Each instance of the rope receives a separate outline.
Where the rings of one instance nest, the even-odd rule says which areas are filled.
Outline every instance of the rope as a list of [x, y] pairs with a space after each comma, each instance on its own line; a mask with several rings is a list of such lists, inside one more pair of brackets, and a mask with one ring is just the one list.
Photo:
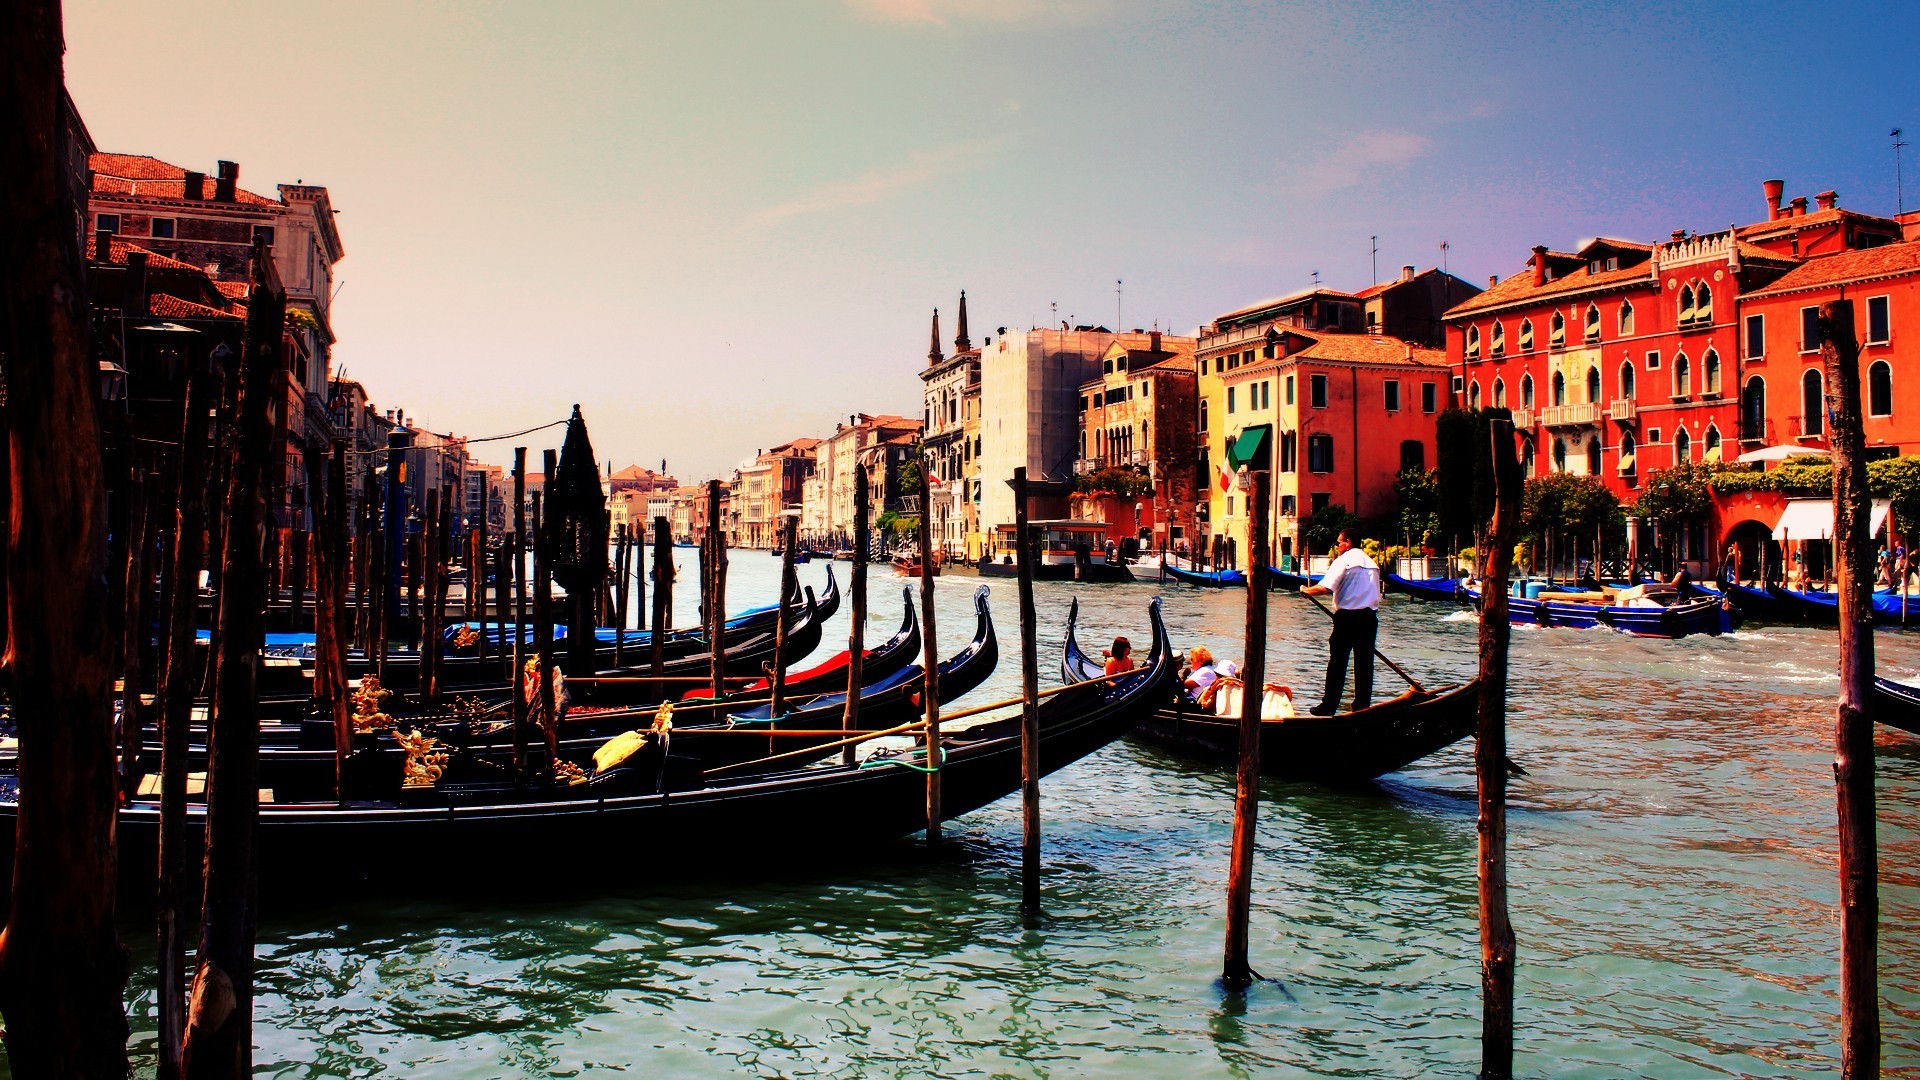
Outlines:
[[925, 757], [924, 749], [917, 748], [911, 751], [907, 758], [894, 757], [870, 759], [857, 767], [861, 769], [885, 765], [896, 765], [924, 773], [933, 773], [943, 767], [947, 756], [944, 747], [940, 747], [939, 764], [932, 767], [914, 764], [909, 758], [916, 756]]

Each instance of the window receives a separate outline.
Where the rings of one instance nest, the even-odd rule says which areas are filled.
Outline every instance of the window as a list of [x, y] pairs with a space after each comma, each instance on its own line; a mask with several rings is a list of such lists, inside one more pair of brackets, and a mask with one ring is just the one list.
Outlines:
[[1551, 459], [1554, 472], [1565, 472], [1567, 452], [1566, 444], [1564, 438], [1556, 438], [1553, 445]]
[[1661, 353], [1657, 350], [1651, 350], [1646, 353], [1645, 360], [1645, 366], [1649, 371], [1661, 369]]
[[1464, 381], [1462, 376], [1456, 375], [1450, 379], [1450, 392], [1457, 395], [1463, 391]]
[[1696, 293], [1696, 303], [1695, 320], [1697, 325], [1706, 326], [1711, 324], [1713, 315], [1713, 299], [1710, 287], [1705, 283], [1700, 283]]
[[1289, 375], [1285, 377], [1284, 386], [1284, 403], [1290, 406], [1294, 404], [1296, 400], [1295, 375]]
[[1559, 312], [1555, 312], [1550, 320], [1549, 343], [1550, 348], [1557, 349], [1564, 347], [1566, 334], [1566, 321], [1564, 315]]
[[1468, 405], [1469, 409], [1476, 410], [1480, 409], [1481, 397], [1480, 385], [1476, 379], [1470, 383], [1468, 394]]
[[1127, 368], [1127, 361], [1126, 356], [1122, 355], [1116, 357], [1114, 361], [1115, 371], [1125, 371]]
[[1602, 449], [1600, 439], [1596, 436], [1588, 441], [1586, 448], [1587, 466], [1586, 475], [1597, 476], [1601, 473], [1602, 465]]
[[254, 226], [252, 231], [253, 237], [264, 239], [266, 245], [270, 248], [273, 246], [275, 239], [275, 232], [274, 227], [268, 226]]
[[150, 235], [155, 238], [164, 239], [170, 239], [175, 238], [176, 220], [167, 218], [152, 218], [150, 224]]
[[1226, 387], [1226, 410], [1229, 415], [1236, 413], [1236, 387]]
[[1385, 409], [1389, 412], [1397, 412], [1401, 409], [1400, 392], [1400, 382], [1396, 379], [1388, 379], [1383, 382], [1383, 396]]
[[1150, 393], [1151, 383], [1143, 381], [1140, 385], [1140, 393], [1143, 398], [1150, 397]]
[[96, 229], [105, 231], [116, 235], [120, 232], [121, 224], [120, 214], [99, 214], [96, 218]]
[[1205, 432], [1209, 431], [1210, 408], [1210, 402], [1203, 400], [1200, 404], [1198, 428], [1201, 432]]
[[1721, 365], [1717, 350], [1710, 347], [1703, 357], [1703, 394], [1717, 396], [1721, 393]]
[[1867, 298], [1867, 325], [1866, 344], [1887, 344], [1890, 339], [1890, 297], [1884, 295]]
[[1492, 404], [1494, 408], [1507, 408], [1506, 393], [1503, 379], [1496, 378], [1492, 392]]
[[1721, 446], [1721, 436], [1716, 424], [1710, 423], [1704, 435], [1703, 443], [1706, 453], [1710, 455]]
[[1297, 468], [1297, 433], [1293, 431], [1285, 431], [1280, 434], [1279, 441], [1279, 471], [1283, 473], [1294, 473]]
[[1634, 335], [1634, 310], [1630, 300], [1623, 300], [1618, 315], [1618, 327], [1620, 336], [1624, 337]]
[[1694, 288], [1690, 284], [1682, 287], [1678, 295], [1678, 323], [1681, 328], [1689, 327], [1694, 321], [1697, 314]]
[[1584, 336], [1586, 341], [1590, 343], [1599, 341], [1601, 336], [1601, 320], [1598, 306], [1590, 302], [1585, 312], [1584, 327]]
[[1491, 333], [1491, 355], [1497, 357], [1504, 355], [1505, 347], [1505, 339], [1504, 322], [1496, 321], [1493, 325]]
[[1522, 440], [1522, 465], [1524, 474], [1533, 474], [1536, 463], [1536, 456], [1534, 444], [1531, 439]]
[[1622, 399], [1632, 401], [1635, 395], [1635, 370], [1630, 361], [1624, 361], [1621, 365], [1619, 371], [1619, 395]]
[[1311, 512], [1317, 513], [1327, 507], [1330, 503], [1330, 493], [1324, 492], [1312, 492], [1310, 496]]
[[1529, 410], [1533, 408], [1535, 401], [1534, 383], [1530, 374], [1524, 375], [1521, 386], [1521, 407]]
[[1566, 381], [1563, 373], [1556, 371], [1553, 375], [1551, 381], [1551, 405], [1556, 406], [1566, 405]]
[[1820, 345], [1820, 335], [1818, 323], [1818, 307], [1806, 307], [1801, 309], [1801, 332], [1800, 353], [1818, 352]]
[[1437, 412], [1437, 384], [1425, 381], [1422, 385], [1422, 412], [1431, 414]]
[[1685, 353], [1681, 352], [1676, 355], [1672, 371], [1672, 396], [1676, 398], [1688, 397], [1691, 393], [1690, 368], [1690, 362]]
[[1315, 473], [1328, 473], [1333, 471], [1334, 441], [1332, 436], [1327, 434], [1315, 434], [1308, 437], [1307, 443], [1308, 471]]
[[1601, 377], [1597, 367], [1590, 365], [1586, 377], [1586, 393], [1587, 401], [1591, 403], [1600, 401], [1602, 394], [1602, 388]]
[[1523, 319], [1519, 331], [1519, 347], [1522, 352], [1532, 351], [1534, 343], [1534, 328], [1530, 319]]
[[1114, 363], [1112, 359], [1103, 360], [1103, 374], [1112, 374], [1114, 370]]
[[1224, 356], [1218, 355], [1214, 358], [1214, 373], [1219, 374], [1223, 372], [1224, 368]]
[[1633, 485], [1637, 472], [1637, 461], [1635, 455], [1636, 445], [1631, 432], [1623, 432], [1619, 448], [1620, 460], [1620, 475], [1627, 478], [1629, 484]]
[[1765, 398], [1766, 394], [1764, 380], [1760, 375], [1751, 376], [1743, 388], [1740, 424], [1740, 439], [1759, 441], [1765, 439]]
[[1310, 403], [1312, 408], [1325, 409], [1328, 405], [1328, 377], [1323, 374], [1312, 374], [1310, 378]]
[[1466, 331], [1465, 355], [1469, 358], [1477, 358], [1480, 354], [1480, 332], [1478, 326], [1469, 326]]
[[1803, 410], [1801, 435], [1820, 436], [1824, 434], [1824, 399], [1822, 377], [1819, 369], [1809, 369], [1803, 374], [1802, 383]]
[[1659, 445], [1661, 439], [1662, 429], [1657, 427], [1648, 428], [1647, 435], [1649, 446]]
[[1424, 443], [1419, 440], [1405, 440], [1401, 442], [1400, 453], [1400, 471], [1404, 472], [1410, 470], [1425, 472], [1425, 466]]
[[[1283, 517], [1294, 517], [1297, 503], [1294, 495], [1281, 495], [1280, 500], [1280, 512]], [[1282, 544], [1290, 542], [1287, 538], [1282, 538]]]
[[1763, 359], [1765, 352], [1765, 316], [1761, 314], [1749, 314], [1744, 321], [1744, 354], [1747, 359]]
[[1673, 447], [1674, 461], [1676, 465], [1687, 463], [1691, 461], [1691, 440], [1685, 428], [1677, 429], [1673, 440]]
[[1886, 360], [1877, 360], [1870, 366], [1868, 377], [1868, 415], [1875, 417], [1886, 417], [1892, 414], [1891, 383], [1891, 368]]

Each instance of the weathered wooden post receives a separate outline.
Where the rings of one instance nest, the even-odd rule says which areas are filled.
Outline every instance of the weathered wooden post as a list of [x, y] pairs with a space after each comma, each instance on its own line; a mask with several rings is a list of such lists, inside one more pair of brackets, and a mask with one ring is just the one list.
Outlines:
[[1022, 800], [1023, 806], [1022, 909], [1029, 917], [1041, 913], [1041, 832], [1037, 638], [1036, 612], [1033, 594], [1033, 554], [1030, 536], [1027, 468], [1016, 467], [1012, 483], [1014, 493], [1016, 524], [1016, 563], [1021, 640], [1022, 686]]
[[223, 649], [209, 730], [202, 926], [182, 1067], [186, 1077], [247, 1075], [250, 1071], [255, 894], [254, 840], [258, 814], [259, 727], [256, 680], [264, 632], [266, 569], [261, 558], [268, 523], [266, 462], [273, 459], [271, 415], [282, 365], [285, 300], [265, 239], [254, 238], [240, 406], [227, 503], [231, 524], [227, 534], [219, 609]]
[[616, 574], [614, 612], [616, 635], [613, 663], [616, 668], [624, 666], [624, 641], [629, 615], [629, 557], [630, 551], [628, 525], [620, 524], [617, 531], [615, 561]]
[[665, 515], [657, 515], [653, 523], [653, 571], [655, 580], [653, 629], [651, 639], [651, 675], [658, 678], [664, 675], [664, 648], [671, 615], [671, 602], [674, 571], [672, 559], [672, 544], [670, 523]]
[[324, 591], [325, 603], [316, 610], [324, 612], [327, 646], [316, 654], [316, 669], [323, 664], [329, 669], [327, 705], [333, 725], [336, 756], [336, 792], [343, 804], [347, 796], [345, 764], [351, 752], [352, 730], [349, 686], [346, 671], [345, 629], [347, 625], [344, 597], [348, 591], [346, 526], [348, 510], [346, 472], [347, 443], [335, 438], [327, 468], [319, 549], [323, 563], [319, 581]]
[[[289, 632], [301, 632], [307, 608], [307, 590], [312, 542], [311, 531], [297, 523], [289, 531], [290, 564], [289, 585]], [[314, 496], [310, 491], [307, 497], [309, 511], [312, 507]]]
[[[644, 631], [649, 629], [647, 579], [641, 568], [641, 563], [645, 556], [646, 526], [633, 522], [628, 529], [628, 553], [625, 575], [623, 579], [623, 597], [625, 588], [630, 586], [634, 592], [633, 607], [635, 629]], [[625, 625], [625, 617], [623, 608], [623, 625]]]
[[934, 601], [935, 579], [930, 522], [930, 489], [931, 463], [924, 454], [915, 457], [920, 473], [917, 535], [922, 609], [924, 665], [923, 700], [925, 727], [927, 794], [927, 842], [936, 846], [941, 840], [942, 809], [941, 804], [941, 782], [942, 778], [939, 718], [939, 670]]
[[1517, 947], [1509, 916], [1506, 865], [1506, 702], [1507, 664], [1511, 625], [1508, 617], [1509, 577], [1519, 520], [1524, 479], [1514, 454], [1512, 422], [1507, 414], [1498, 411], [1489, 420], [1493, 501], [1491, 517], [1475, 541], [1480, 568], [1482, 605], [1479, 629], [1480, 678], [1476, 751], [1479, 921], [1482, 959], [1483, 1009], [1483, 1077], [1496, 1080], [1512, 1076], [1514, 977]]
[[[710, 585], [708, 591], [708, 610], [711, 683], [713, 697], [717, 699], [724, 693], [726, 609], [725, 590], [727, 568], [726, 541], [722, 528], [721, 499], [722, 483], [715, 479], [709, 481], [708, 504], [708, 526]], [[781, 621], [785, 620], [788, 597], [779, 597]]]
[[1248, 585], [1246, 615], [1245, 662], [1240, 677], [1243, 683], [1233, 837], [1231, 849], [1223, 984], [1230, 990], [1243, 990], [1258, 978], [1249, 963], [1249, 923], [1260, 775], [1260, 732], [1266, 646], [1269, 557], [1267, 527], [1271, 475], [1264, 470], [1253, 473], [1248, 511], [1248, 546], [1245, 574]]
[[[869, 532], [869, 473], [865, 465], [856, 465], [854, 469], [854, 546], [850, 574], [851, 623], [849, 645], [848, 684], [843, 713], [843, 729], [851, 731], [859, 729], [860, 694], [863, 683], [864, 637], [867, 614], [867, 580]], [[856, 762], [856, 744], [850, 742], [843, 748], [842, 763], [850, 767]]]
[[416, 605], [419, 640], [419, 687], [424, 700], [430, 704], [437, 702], [439, 696], [437, 634], [438, 627], [437, 592], [439, 577], [440, 534], [442, 529], [442, 508], [439, 490], [427, 491], [425, 513], [416, 549], [416, 569], [422, 603]]
[[1853, 301], [1846, 299], [1821, 305], [1818, 322], [1830, 420], [1835, 520], [1835, 564], [1838, 575], [1840, 692], [1835, 731], [1841, 919], [1841, 1064], [1843, 1077], [1876, 1077], [1881, 1066], [1877, 984], [1877, 835], [1872, 718], [1868, 710], [1875, 668], [1872, 593], [1875, 554], [1870, 529], [1871, 497], [1868, 486], [1859, 386], [1858, 345], [1853, 326]]
[[524, 556], [527, 540], [527, 506], [525, 484], [527, 447], [517, 447], [514, 452], [514, 532], [509, 544], [512, 562], [511, 577], [514, 606], [513, 644], [507, 652], [511, 665], [508, 681], [512, 691], [514, 767], [516, 782], [525, 779], [526, 727], [528, 716], [525, 667], [526, 646], [528, 629], [528, 602], [524, 576]]
[[[786, 711], [786, 669], [791, 659], [787, 652], [788, 622], [783, 609], [782, 618], [776, 623], [773, 665], [770, 673], [771, 693], [770, 717], [776, 724]], [[784, 552], [782, 558], [780, 601], [784, 609], [789, 597], [798, 591], [795, 567], [795, 551], [797, 532], [797, 514], [787, 513], [783, 515]], [[776, 753], [771, 735], [769, 741], [769, 755]]]
[[[553, 776], [553, 752], [557, 749], [552, 711], [555, 698], [552, 682], [554, 630], [548, 539], [542, 515], [542, 491], [532, 494], [531, 525], [534, 533], [533, 566], [534, 636], [536, 677], [533, 681], [536, 698], [531, 711], [548, 745], [549, 754], [547, 776]], [[545, 475], [552, 477], [553, 471], [550, 463]]]
[[121, 782], [123, 795], [132, 795], [137, 784], [137, 762], [143, 736], [145, 710], [141, 691], [144, 680], [142, 661], [144, 657], [143, 639], [148, 632], [149, 622], [146, 602], [148, 570], [145, 559], [150, 517], [157, 517], [160, 507], [148, 508], [146, 495], [150, 482], [142, 482], [137, 469], [132, 472], [136, 479], [129, 494], [127, 530], [130, 538], [124, 546], [124, 617], [122, 621], [122, 641]]

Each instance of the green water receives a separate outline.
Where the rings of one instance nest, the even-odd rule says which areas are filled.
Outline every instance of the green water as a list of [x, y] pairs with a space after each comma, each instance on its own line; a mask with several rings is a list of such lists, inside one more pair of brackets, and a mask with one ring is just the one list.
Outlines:
[[[565, 868], [524, 851], [518, 872], [558, 883], [540, 900], [463, 896], [328, 903], [328, 882], [315, 879], [307, 906], [261, 913], [255, 1059], [263, 1075], [580, 1076], [1379, 1076], [1469, 1075], [1477, 1069], [1479, 1008], [1471, 755], [1462, 745], [1356, 793], [1268, 782], [1261, 807], [1252, 953], [1264, 981], [1240, 999], [1218, 989], [1232, 775], [1123, 741], [1045, 782], [1046, 918], [1029, 928], [1017, 913], [1020, 823], [1015, 799], [955, 821], [938, 852], [910, 840], [845, 861], [826, 822], [818, 871], [683, 880], [669, 887], [569, 891]], [[1516, 630], [1510, 751], [1531, 774], [1511, 787], [1512, 916], [1518, 938], [1517, 1059], [1531, 1076], [1800, 1076], [1835, 1072], [1838, 953], [1830, 735], [1834, 633], [1768, 628], [1716, 640], [1640, 641], [1607, 632]], [[1888, 1070], [1920, 1071], [1920, 739], [1884, 731], [1879, 739], [1882, 1021]], [[1381, 647], [1427, 682], [1470, 674], [1475, 623], [1444, 607], [1390, 599], [1382, 611]], [[1150, 586], [1069, 586], [1039, 585], [1043, 678], [1054, 676], [1068, 598], [1082, 597], [1083, 641], [1123, 632], [1144, 643]], [[1161, 589], [1174, 639], [1237, 656], [1244, 594]], [[1271, 678], [1312, 686], [1324, 662], [1324, 617], [1297, 597], [1274, 597]], [[971, 701], [1018, 693], [1017, 624], [1012, 583], [992, 580], [1003, 665]], [[135, 1050], [150, 1068], [153, 1024], [151, 929], [133, 921]], [[779, 564], [761, 553], [735, 553], [729, 593], [736, 608], [768, 601]], [[943, 654], [970, 636], [972, 577], [939, 579]], [[899, 623], [898, 577], [877, 568], [870, 643]], [[1920, 674], [1920, 640], [1880, 634], [1883, 673]], [[828, 628], [823, 651], [845, 647], [845, 609]]]

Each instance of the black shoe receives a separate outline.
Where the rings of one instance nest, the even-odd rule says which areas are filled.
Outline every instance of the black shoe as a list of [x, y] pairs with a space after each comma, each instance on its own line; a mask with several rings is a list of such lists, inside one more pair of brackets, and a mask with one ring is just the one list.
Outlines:
[[1336, 715], [1338, 711], [1337, 705], [1332, 705], [1323, 703], [1312, 707], [1308, 710], [1310, 715], [1322, 717], [1330, 717]]

